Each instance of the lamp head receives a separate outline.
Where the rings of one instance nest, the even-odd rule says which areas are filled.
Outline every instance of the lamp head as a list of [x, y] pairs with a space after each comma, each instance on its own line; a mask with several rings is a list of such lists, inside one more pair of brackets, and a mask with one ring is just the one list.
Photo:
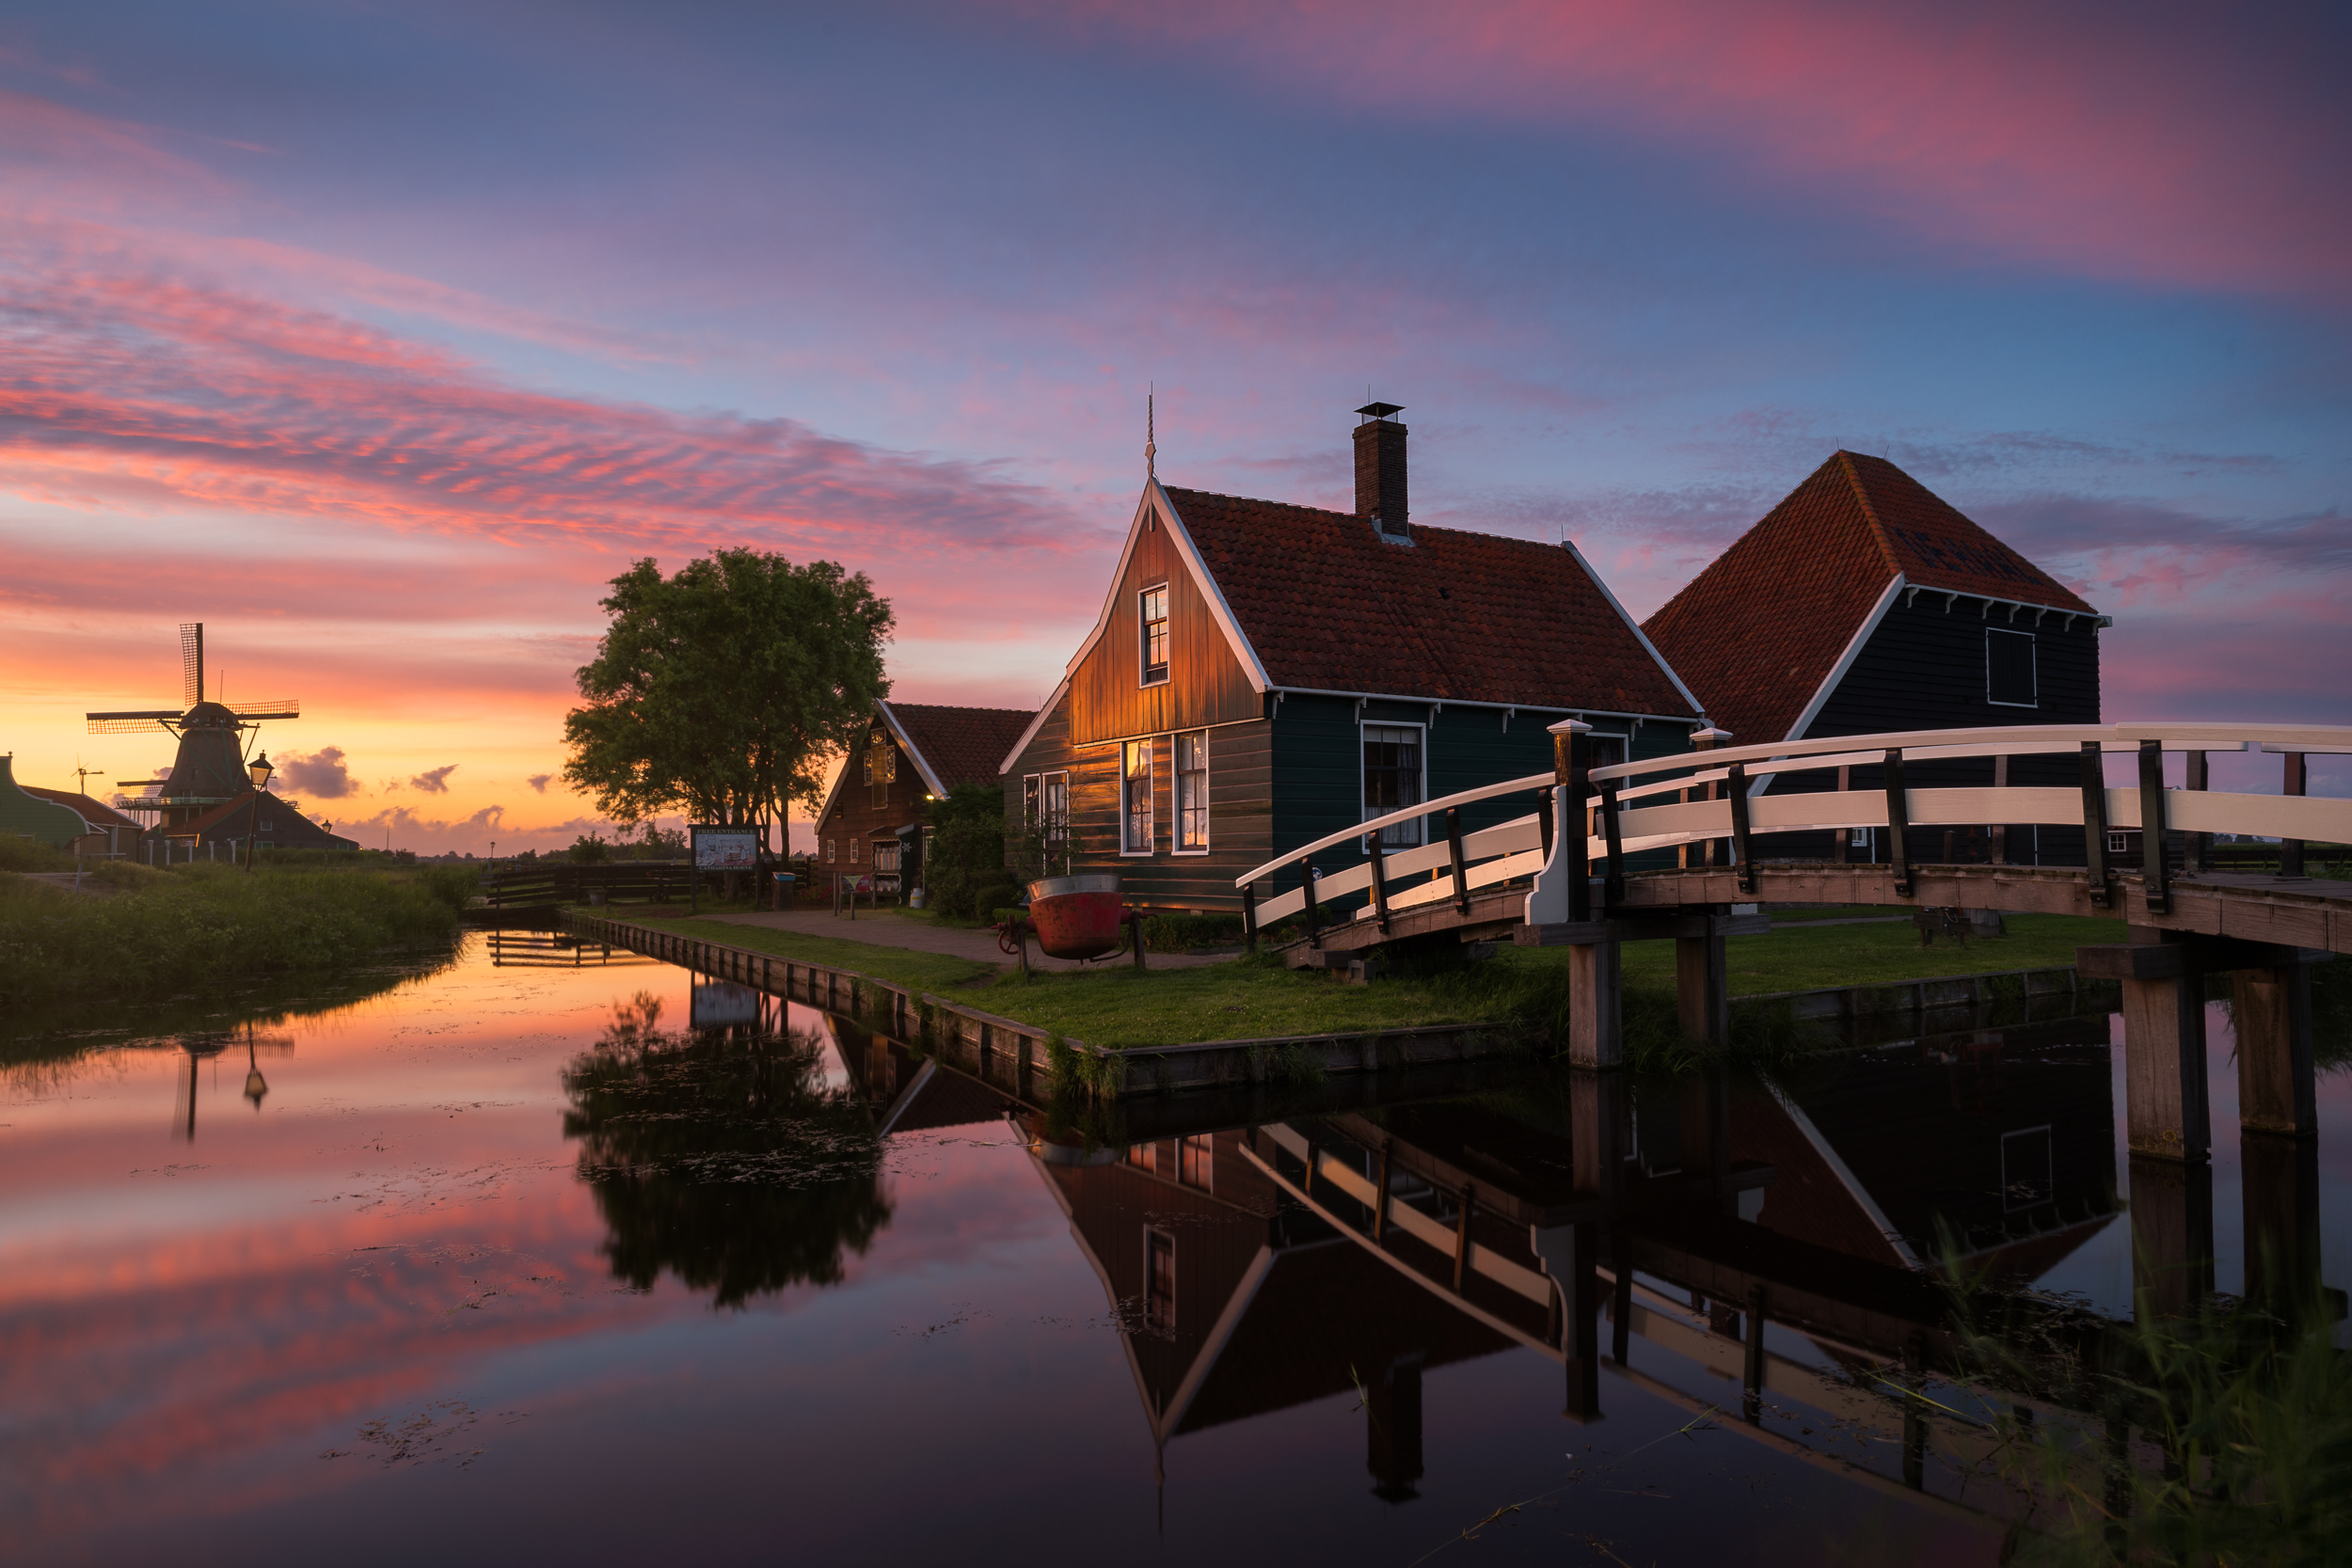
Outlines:
[[256, 791], [265, 789], [269, 779], [275, 770], [264, 751], [248, 765], [248, 771]]

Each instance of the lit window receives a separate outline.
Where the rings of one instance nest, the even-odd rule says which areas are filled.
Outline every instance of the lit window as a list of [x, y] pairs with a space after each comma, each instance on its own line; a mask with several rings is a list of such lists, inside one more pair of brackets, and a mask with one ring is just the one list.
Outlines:
[[1148, 739], [1127, 742], [1123, 749], [1123, 768], [1121, 784], [1121, 850], [1129, 854], [1151, 854], [1155, 827], [1152, 782], [1152, 742]]
[[1167, 587], [1163, 585], [1141, 593], [1139, 613], [1141, 639], [1142, 684], [1149, 685], [1166, 681], [1168, 675], [1168, 595]]
[[1179, 1150], [1179, 1181], [1183, 1184], [1203, 1189], [1213, 1189], [1213, 1158], [1214, 1141], [1211, 1135], [1202, 1134], [1187, 1136], [1182, 1139]]
[[1041, 775], [1025, 775], [1023, 786], [1024, 803], [1023, 823], [1029, 831], [1040, 831], [1042, 826], [1042, 780]]
[[1176, 1325], [1175, 1286], [1176, 1282], [1175, 1237], [1168, 1233], [1155, 1228], [1147, 1230], [1146, 1243], [1145, 1320], [1147, 1326], [1161, 1332], [1173, 1332]]
[[[1422, 802], [1422, 730], [1416, 726], [1365, 725], [1362, 731], [1363, 761], [1363, 819], [1369, 820], [1416, 805]], [[1384, 849], [1421, 844], [1421, 822], [1416, 819], [1390, 826], [1382, 831], [1379, 841]]]
[[1155, 1143], [1146, 1142], [1129, 1146], [1124, 1155], [1124, 1163], [1140, 1170], [1155, 1173], [1157, 1168], [1156, 1153], [1158, 1148]]
[[2030, 707], [2038, 705], [2035, 638], [2030, 634], [1988, 628], [1986, 634], [1986, 689], [1988, 702], [1992, 705]]
[[1059, 856], [1067, 874], [1070, 849], [1069, 777], [1065, 770], [1043, 775], [1044, 814], [1043, 822], [1049, 854]]
[[1205, 852], [1209, 847], [1208, 732], [1202, 730], [1175, 736], [1175, 806], [1180, 852]]

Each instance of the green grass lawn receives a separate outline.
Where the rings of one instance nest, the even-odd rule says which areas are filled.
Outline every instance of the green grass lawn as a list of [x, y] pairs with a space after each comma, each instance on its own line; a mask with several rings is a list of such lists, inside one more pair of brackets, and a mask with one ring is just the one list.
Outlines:
[[[1916, 930], [1909, 924], [1840, 926], [1776, 930], [1763, 935], [1729, 938], [1726, 943], [1730, 990], [1738, 996], [2073, 965], [2077, 945], [2126, 942], [2126, 927], [2122, 921], [2058, 915], [2010, 915], [2005, 918], [2009, 934], [1998, 939], [1971, 938], [1964, 949], [1939, 934], [1932, 946], [1921, 947]], [[1622, 971], [1628, 987], [1672, 989], [1675, 982], [1675, 950], [1672, 942], [1643, 942], [1625, 945]], [[1562, 950], [1535, 950], [1557, 961], [1565, 962]]]
[[[662, 920], [658, 924], [696, 937], [939, 992], [967, 1005], [1104, 1047], [1143, 1046], [1470, 1022], [1551, 1024], [1565, 1000], [1565, 950], [1504, 947], [1488, 962], [1387, 975], [1369, 987], [1345, 987], [1333, 975], [1245, 961], [1138, 974], [1123, 963], [1088, 972], [1021, 974], [1013, 968], [850, 940], [706, 921]], [[1971, 940], [1964, 951], [1943, 938], [1924, 949], [1910, 925], [1813, 927], [1728, 940], [1728, 958], [1734, 996], [2068, 965], [2078, 944], [2124, 941], [2124, 927], [2115, 921], [2031, 915], [2010, 917], [2008, 937]], [[1628, 990], [1656, 1000], [1673, 995], [1675, 949], [1669, 941], [1628, 943], [1623, 961]]]

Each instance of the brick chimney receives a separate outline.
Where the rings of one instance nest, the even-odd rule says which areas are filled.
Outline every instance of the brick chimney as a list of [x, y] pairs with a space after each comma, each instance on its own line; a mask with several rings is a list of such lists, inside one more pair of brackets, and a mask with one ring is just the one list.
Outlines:
[[1407, 508], [1406, 446], [1407, 428], [1392, 420], [1402, 406], [1375, 402], [1356, 410], [1362, 418], [1354, 432], [1357, 515], [1372, 521], [1377, 530], [1392, 539], [1410, 540]]

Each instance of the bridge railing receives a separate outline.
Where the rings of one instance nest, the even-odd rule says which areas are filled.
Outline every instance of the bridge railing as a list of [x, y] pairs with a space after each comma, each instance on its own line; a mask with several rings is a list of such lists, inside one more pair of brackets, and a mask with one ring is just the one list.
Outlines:
[[[1760, 834], [1863, 829], [1885, 830], [1899, 892], [1909, 887], [1904, 833], [1911, 828], [2036, 825], [2084, 828], [2093, 903], [2105, 904], [2108, 832], [2140, 830], [2152, 912], [2162, 912], [2168, 874], [2163, 833], [2171, 831], [2280, 839], [2292, 850], [2305, 841], [2352, 843], [2352, 800], [2301, 794], [2305, 755], [2352, 753], [2352, 727], [2162, 722], [1900, 732], [1737, 747], [1528, 776], [1434, 800], [1341, 830], [1255, 868], [1234, 881], [1248, 902], [1253, 928], [1306, 911], [1343, 895], [1370, 893], [1362, 918], [1451, 898], [1465, 908], [1471, 892], [1532, 874], [1553, 889], [1600, 864], [1618, 881], [1626, 854], [1726, 839], [1744, 891], [1754, 891], [1752, 840]], [[2079, 784], [1911, 787], [1904, 775], [1913, 765], [2035, 755], [2077, 757]], [[2192, 788], [2168, 788], [2163, 782], [2164, 753], [2281, 753], [2288, 794], [2262, 795], [2203, 789], [2203, 767], [2192, 770]], [[1532, 792], [1550, 794], [1553, 808], [1469, 834], [1457, 828], [1461, 806]], [[1770, 792], [1776, 776], [1857, 768], [1879, 769], [1882, 782], [1872, 788]], [[1446, 840], [1393, 853], [1379, 851], [1380, 831], [1427, 817], [1446, 819]], [[1314, 872], [1312, 856], [1356, 838], [1373, 847], [1369, 859], [1326, 878]], [[1255, 882], [1296, 866], [1302, 884], [1259, 906], [1250, 893]], [[2137, 786], [2108, 788], [2104, 762], [2117, 752], [2137, 758]], [[1566, 918], [1541, 897], [1532, 899], [1527, 918]], [[1391, 892], [1396, 879], [1440, 870], [1425, 883]]]

